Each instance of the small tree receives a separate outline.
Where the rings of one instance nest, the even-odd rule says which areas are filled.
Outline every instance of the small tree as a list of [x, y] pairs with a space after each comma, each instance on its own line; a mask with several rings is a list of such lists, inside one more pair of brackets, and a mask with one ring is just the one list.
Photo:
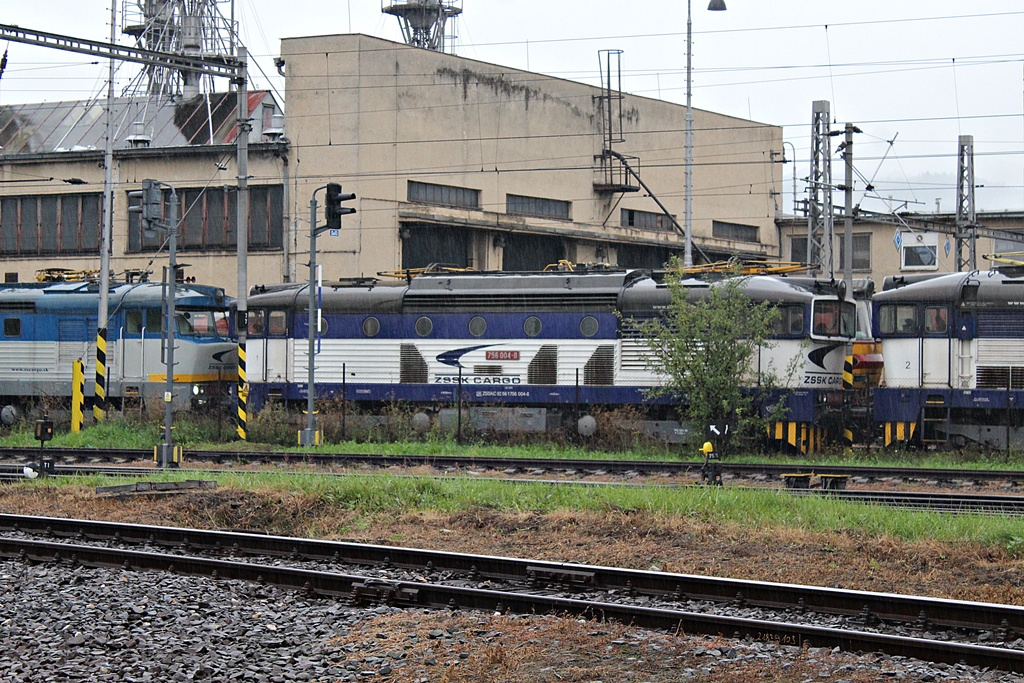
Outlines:
[[649, 348], [648, 367], [664, 376], [664, 382], [648, 391], [650, 397], [671, 396], [678, 400], [677, 409], [680, 419], [689, 423], [699, 435], [707, 424], [729, 423], [738, 433], [752, 433], [763, 428], [765, 422], [760, 413], [765, 394], [779, 385], [774, 368], [757, 368], [755, 362], [759, 347], [770, 347], [770, 337], [780, 312], [769, 302], [752, 302], [743, 291], [749, 277], [732, 276], [713, 283], [708, 287], [694, 287], [684, 284], [685, 275], [674, 259], [666, 276], [670, 300], [661, 317], [636, 323], [642, 342]]

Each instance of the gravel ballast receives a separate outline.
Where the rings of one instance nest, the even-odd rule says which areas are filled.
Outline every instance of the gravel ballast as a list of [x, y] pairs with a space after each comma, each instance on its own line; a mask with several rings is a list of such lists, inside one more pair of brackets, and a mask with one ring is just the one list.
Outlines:
[[350, 607], [338, 601], [313, 599], [261, 585], [158, 573], [0, 562], [0, 679], [7, 681], [340, 681], [376, 680], [409, 683], [472, 681], [514, 682], [535, 681], [631, 681], [655, 683], [674, 681], [947, 681], [1024, 681], [1014, 674], [868, 654], [847, 654], [824, 648], [805, 648], [711, 637], [647, 632], [620, 625], [549, 616], [513, 616], [475, 613]]

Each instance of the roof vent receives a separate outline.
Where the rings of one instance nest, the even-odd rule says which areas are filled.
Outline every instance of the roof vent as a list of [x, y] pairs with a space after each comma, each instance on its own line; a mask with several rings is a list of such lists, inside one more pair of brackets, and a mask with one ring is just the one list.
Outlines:
[[264, 130], [264, 135], [270, 140], [275, 142], [284, 136], [284, 122], [285, 124], [284, 115], [280, 114], [273, 114], [271, 117], [271, 126]]
[[151, 136], [145, 133], [145, 124], [142, 120], [131, 123], [131, 133], [126, 139], [130, 147], [135, 148], [149, 148], [151, 141]]

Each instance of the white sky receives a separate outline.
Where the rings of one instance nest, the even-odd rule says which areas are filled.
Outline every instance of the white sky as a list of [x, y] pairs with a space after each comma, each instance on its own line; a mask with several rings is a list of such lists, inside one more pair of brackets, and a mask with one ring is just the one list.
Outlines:
[[[707, 12], [705, 0], [693, 1], [693, 107], [782, 126], [786, 142], [795, 146], [798, 193], [802, 199], [809, 166], [812, 101], [830, 100], [835, 132], [851, 122], [864, 131], [855, 137], [856, 201], [868, 210], [932, 210], [955, 211], [958, 135], [974, 135], [976, 204], [979, 211], [1024, 210], [1024, 4], [1017, 0], [989, 0], [983, 3], [943, 0], [815, 0], [727, 0], [727, 12]], [[621, 49], [624, 91], [685, 103], [686, 4], [667, 0], [463, 0], [463, 13], [454, 26], [456, 55], [591, 83], [598, 84], [599, 50]], [[380, 13], [382, 0], [237, 0], [235, 10], [244, 43], [263, 72], [251, 67], [251, 88], [284, 87], [273, 65], [283, 37], [355, 32], [401, 41], [397, 18]], [[0, 79], [0, 104], [91, 98], [105, 93], [106, 63], [81, 55], [10, 43], [7, 68]], [[110, 0], [1, 0], [0, 23], [98, 41], [110, 41]], [[784, 207], [791, 211], [794, 164], [784, 166]], [[126, 64], [119, 71], [119, 86], [125, 86], [138, 67]], [[832, 180], [842, 183], [844, 169], [837, 156]], [[866, 181], [873, 179], [877, 193], [865, 195]], [[230, 2], [223, 0], [222, 12], [230, 13]]]

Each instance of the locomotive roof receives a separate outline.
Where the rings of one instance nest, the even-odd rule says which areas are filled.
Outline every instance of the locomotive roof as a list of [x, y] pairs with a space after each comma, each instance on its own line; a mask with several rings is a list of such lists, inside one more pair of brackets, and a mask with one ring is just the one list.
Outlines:
[[996, 305], [1012, 303], [1024, 306], [1024, 277], [1014, 277], [998, 270], [952, 273], [926, 278], [886, 278], [885, 290], [875, 295], [872, 301], [882, 303], [905, 302], [949, 302], [957, 304], [968, 302], [976, 302], [983, 305]]
[[[401, 302], [406, 288], [405, 284], [383, 285], [371, 283], [363, 284], [342, 284], [325, 284], [322, 288], [321, 306], [323, 310], [371, 311], [380, 312], [396, 312], [401, 310]], [[308, 299], [308, 283], [291, 283], [286, 285], [253, 288], [256, 293], [249, 296], [247, 302], [248, 307], [284, 308], [290, 310], [306, 310]]]
[[[54, 311], [73, 310], [96, 311], [99, 303], [99, 287], [97, 283], [85, 282], [66, 283], [13, 283], [0, 286], [0, 308], [32, 309]], [[109, 289], [108, 304], [111, 310], [126, 304], [158, 305], [162, 296], [162, 284], [147, 282], [143, 283], [115, 284]], [[229, 302], [222, 289], [202, 285], [178, 284], [176, 288], [176, 305], [180, 307], [200, 307], [205, 308], [226, 306]]]
[[[324, 311], [371, 312], [383, 313], [416, 310], [472, 310], [476, 311], [520, 309], [527, 310], [560, 310], [575, 306], [613, 310], [649, 310], [650, 306], [668, 303], [668, 285], [647, 270], [604, 270], [599, 272], [552, 271], [523, 273], [503, 272], [420, 275], [407, 283], [382, 285], [376, 282], [340, 283], [324, 284], [320, 304]], [[754, 299], [778, 302], [804, 302], [816, 295], [836, 295], [836, 283], [823, 280], [758, 275], [744, 277], [743, 290]], [[254, 287], [248, 301], [249, 307], [282, 308], [305, 311], [308, 299], [308, 282]], [[717, 283], [699, 279], [689, 279], [682, 282], [697, 298]]]

